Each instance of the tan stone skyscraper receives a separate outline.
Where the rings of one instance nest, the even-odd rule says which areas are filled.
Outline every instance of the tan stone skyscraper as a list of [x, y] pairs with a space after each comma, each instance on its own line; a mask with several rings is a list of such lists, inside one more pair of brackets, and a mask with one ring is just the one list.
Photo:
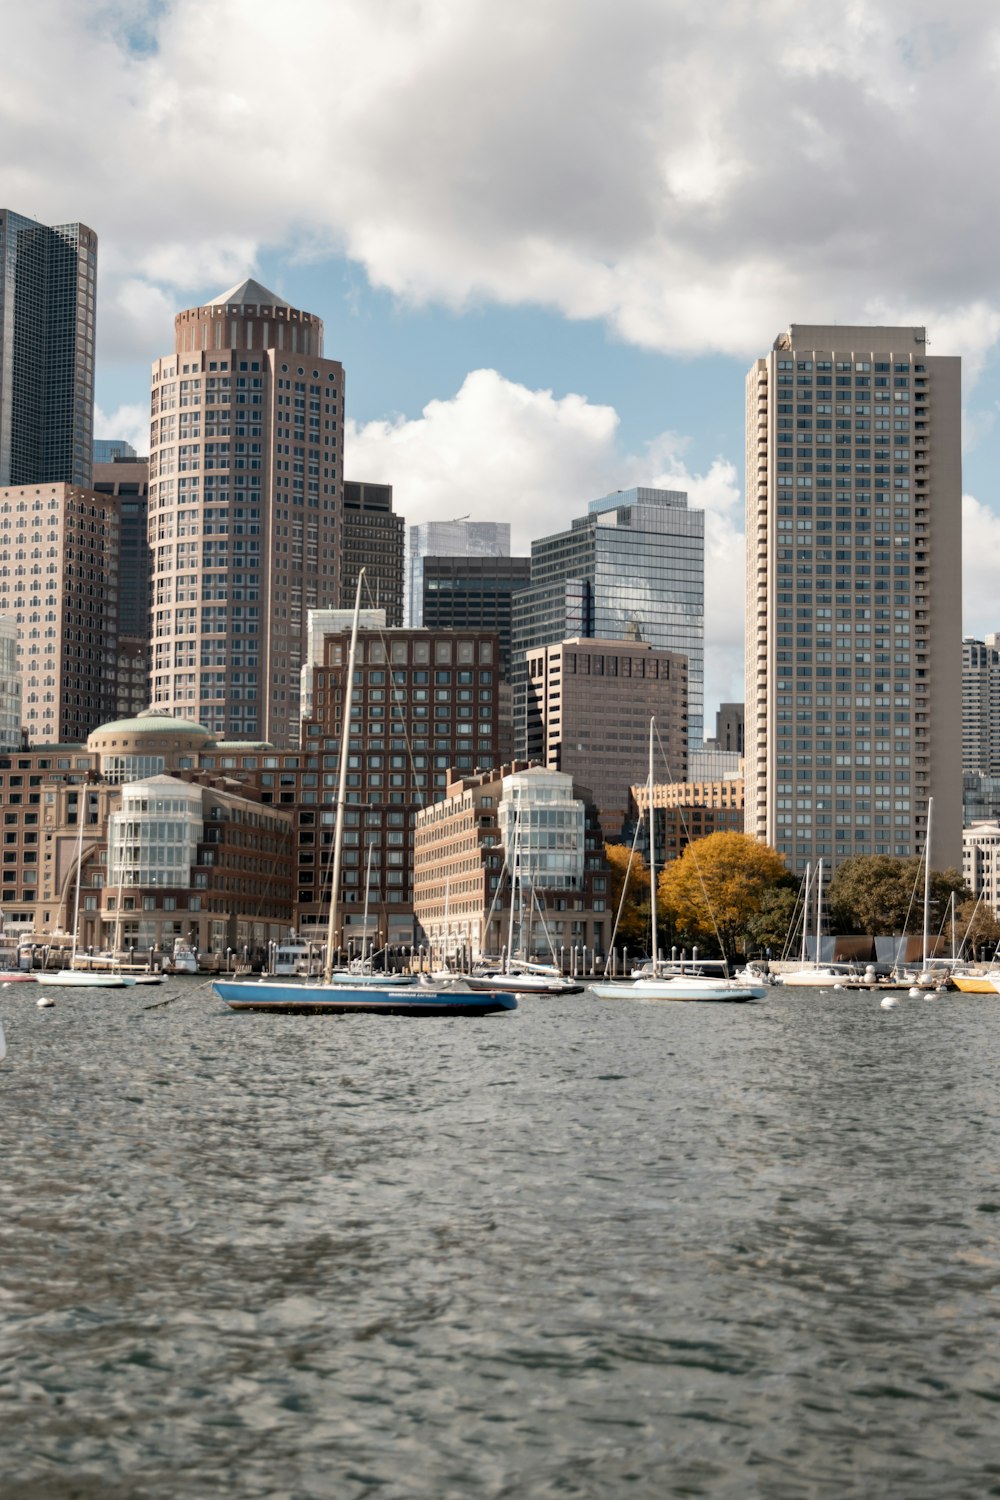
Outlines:
[[796, 872], [822, 858], [827, 871], [851, 854], [921, 855], [926, 837], [928, 796], [934, 796], [933, 866], [958, 865], [961, 855], [961, 435], [959, 358], [928, 355], [924, 328], [791, 325], [747, 374], [746, 829], [774, 845]]
[[203, 306], [182, 312], [175, 318], [175, 351], [152, 366], [149, 539], [153, 554], [151, 687], [153, 705], [206, 725], [216, 736], [298, 745], [299, 667], [304, 659], [307, 611], [338, 603], [344, 402], [344, 375], [341, 363], [323, 358], [323, 324], [317, 316], [292, 307], [251, 279]]

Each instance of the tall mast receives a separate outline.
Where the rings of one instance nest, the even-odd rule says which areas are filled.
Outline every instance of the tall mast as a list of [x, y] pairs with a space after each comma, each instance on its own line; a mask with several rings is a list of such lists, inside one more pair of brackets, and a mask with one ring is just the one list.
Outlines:
[[812, 868], [811, 863], [807, 863], [804, 880], [802, 927], [802, 943], [801, 960], [804, 965], [808, 960], [807, 944], [808, 930], [808, 907]]
[[324, 982], [329, 983], [332, 977], [334, 949], [337, 927], [344, 827], [344, 812], [346, 801], [346, 782], [351, 713], [354, 687], [354, 676], [362, 587], [365, 571], [364, 567], [359, 569], [347, 674], [347, 687], [344, 695], [338, 784], [336, 810], [334, 852], [324, 973]]
[[927, 804], [927, 828], [925, 848], [924, 897], [923, 920], [923, 949], [922, 964], [923, 970], [927, 969], [929, 954], [929, 928], [930, 906], [931, 876], [931, 845], [932, 831], [933, 797], [929, 797]]
[[821, 857], [817, 866], [816, 922], [815, 920], [816, 954], [816, 963], [819, 964], [821, 959], [822, 913], [822, 895], [823, 861]]
[[653, 975], [656, 976], [658, 959], [657, 940], [657, 907], [654, 817], [654, 732], [655, 718], [651, 716], [649, 732], [649, 766], [648, 771], [649, 793], [649, 853]]

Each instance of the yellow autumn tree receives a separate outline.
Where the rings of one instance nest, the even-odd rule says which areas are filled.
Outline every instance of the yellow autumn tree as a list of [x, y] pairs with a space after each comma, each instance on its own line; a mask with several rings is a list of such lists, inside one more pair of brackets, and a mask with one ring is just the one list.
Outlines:
[[657, 893], [661, 919], [679, 942], [718, 946], [729, 960], [745, 949], [746, 936], [754, 918], [760, 913], [763, 895], [790, 880], [783, 859], [771, 848], [746, 835], [733, 832], [717, 832], [688, 845], [680, 858], [667, 864], [659, 875]]
[[624, 887], [625, 897], [615, 939], [616, 945], [644, 950], [649, 944], [650, 900], [649, 867], [642, 855], [623, 844], [605, 843], [605, 853], [608, 864], [609, 884], [608, 904], [613, 918], [617, 915]]

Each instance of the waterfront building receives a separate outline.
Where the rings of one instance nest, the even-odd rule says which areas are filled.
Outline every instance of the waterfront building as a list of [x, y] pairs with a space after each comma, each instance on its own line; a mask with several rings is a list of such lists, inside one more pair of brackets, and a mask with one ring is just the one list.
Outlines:
[[82, 487], [90, 485], [92, 464], [97, 237], [87, 226], [77, 223], [49, 227], [10, 210], [0, 209], [0, 486], [67, 483]]
[[[473, 774], [480, 766], [496, 764], [499, 688], [498, 641], [495, 633], [378, 628], [359, 629], [348, 760], [342, 881], [339, 896], [347, 945], [361, 941], [368, 906], [367, 936], [396, 944], [414, 942], [412, 874], [413, 824], [418, 811], [444, 795], [450, 774]], [[298, 801], [297, 929], [305, 936], [325, 937], [335, 816], [334, 809], [350, 629], [347, 622], [343, 631], [325, 636], [323, 665], [314, 668], [312, 716], [302, 724], [301, 754], [266, 769], [279, 775], [290, 806]], [[306, 760], [316, 761], [315, 771], [301, 769]]]
[[18, 659], [23, 688], [22, 721], [32, 743], [78, 742], [114, 712], [118, 618], [119, 515], [117, 498], [66, 484], [50, 484], [0, 488], [0, 613], [16, 620]]
[[424, 560], [429, 557], [510, 557], [510, 524], [503, 522], [472, 522], [466, 516], [447, 521], [432, 521], [411, 525], [407, 530], [405, 568], [406, 606], [404, 623], [411, 627], [423, 626], [424, 582]]
[[155, 362], [152, 374], [149, 539], [154, 552], [152, 620], [152, 699], [155, 705], [202, 722], [218, 735], [291, 747], [299, 743], [299, 670], [305, 658], [307, 611], [337, 605], [340, 588], [344, 372], [340, 363], [323, 357], [323, 322], [248, 280], [203, 306], [182, 311], [175, 319], [175, 351]]
[[133, 453], [94, 464], [93, 490], [98, 493], [115, 495], [119, 503], [118, 632], [115, 715], [127, 718], [142, 711], [150, 702], [149, 685], [150, 585], [151, 572], [148, 527], [149, 459], [136, 457]]
[[1000, 817], [1000, 775], [986, 776], [978, 773], [966, 772], [963, 776], [963, 829], [975, 822], [997, 821]]
[[[745, 783], [741, 772], [734, 778], [653, 784], [653, 808], [657, 866], [680, 857], [688, 844], [716, 832], [744, 832]], [[649, 780], [631, 786], [624, 842], [631, 842], [638, 822], [640, 826], [636, 847], [648, 860], [649, 854]]]
[[343, 608], [353, 608], [359, 571], [365, 567], [363, 601], [383, 610], [389, 627], [400, 627], [403, 623], [405, 524], [403, 517], [393, 512], [392, 485], [345, 481], [344, 491], [340, 601]]
[[[4, 835], [1, 898], [6, 933], [69, 946], [72, 931], [81, 816], [83, 820], [80, 947], [106, 950], [114, 940], [145, 955], [151, 946], [170, 953], [176, 937], [188, 939], [203, 953], [258, 951], [287, 934], [292, 923], [293, 813], [266, 801], [255, 778], [260, 756], [241, 754], [243, 783], [236, 780], [237, 755], [221, 752], [202, 726], [147, 712], [137, 719], [101, 724], [84, 744], [47, 745], [0, 754], [0, 789]], [[233, 775], [218, 771], [222, 760], [232, 763]]]
[[699, 747], [702, 741], [704, 634], [704, 512], [689, 510], [685, 493], [640, 487], [611, 494], [590, 502], [586, 516], [574, 519], [570, 529], [532, 542], [530, 586], [514, 595], [512, 632], [515, 738], [519, 755], [526, 751], [528, 740], [527, 658], [538, 648], [576, 637], [641, 642], [688, 657], [688, 737], [690, 746]]
[[608, 875], [600, 826], [590, 794], [565, 773], [517, 762], [492, 771], [450, 778], [440, 801], [416, 814], [413, 851], [414, 911], [420, 941], [428, 944], [436, 957], [499, 955], [507, 946], [511, 922], [511, 870], [517, 863], [522, 872], [522, 889], [514, 892], [515, 947], [527, 956], [550, 962], [552, 951], [565, 962], [574, 947], [607, 953], [614, 915], [608, 908]]
[[1000, 636], [992, 632], [980, 640], [967, 636], [962, 643], [962, 771], [988, 776], [1000, 776]]
[[132, 444], [123, 439], [99, 439], [95, 438], [93, 442], [93, 463], [95, 470], [100, 465], [107, 465], [119, 460], [134, 461], [138, 458], [137, 451]]
[[527, 652], [527, 748], [530, 761], [568, 773], [575, 781], [590, 788], [606, 838], [619, 840], [627, 816], [629, 788], [648, 769], [650, 717], [656, 716], [657, 757], [679, 781], [688, 775], [688, 662], [682, 654], [657, 649], [644, 642], [577, 637]]
[[960, 360], [928, 354], [924, 328], [792, 325], [752, 367], [747, 378], [746, 829], [775, 847], [797, 873], [822, 857], [828, 871], [851, 854], [919, 855], [926, 841], [928, 797], [935, 796], [933, 864], [958, 864], [961, 823], [961, 673], [961, 474]]
[[995, 916], [1000, 916], [1000, 823], [995, 818], [987, 821], [978, 821], [963, 829], [963, 878], [973, 897], [983, 900]]

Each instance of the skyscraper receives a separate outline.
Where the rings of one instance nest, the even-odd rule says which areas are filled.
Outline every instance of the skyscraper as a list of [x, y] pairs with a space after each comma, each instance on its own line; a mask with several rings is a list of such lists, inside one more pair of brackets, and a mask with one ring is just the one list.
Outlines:
[[506, 557], [510, 555], [510, 524], [502, 522], [473, 522], [463, 517], [452, 520], [419, 523], [408, 527], [406, 546], [406, 625], [414, 627], [423, 625], [423, 558], [448, 556], [463, 557]]
[[119, 501], [120, 527], [119, 584], [116, 715], [124, 718], [139, 713], [149, 705], [150, 549], [148, 543], [148, 520], [149, 460], [133, 456], [94, 462], [94, 493], [116, 495]]
[[982, 641], [968, 636], [962, 644], [962, 770], [988, 776], [1000, 776], [1000, 635], [991, 632]]
[[323, 323], [249, 279], [203, 306], [180, 312], [175, 320], [175, 351], [154, 363], [152, 376], [149, 537], [154, 552], [152, 698], [154, 705], [202, 723], [214, 733], [237, 739], [266, 739], [281, 747], [298, 745], [300, 668], [304, 659], [307, 611], [337, 605], [340, 585], [344, 373], [341, 364], [323, 357]]
[[616, 492], [589, 503], [587, 515], [574, 520], [570, 529], [532, 543], [530, 586], [514, 595], [512, 637], [516, 754], [525, 755], [528, 737], [525, 653], [573, 637], [642, 641], [654, 647], [684, 654], [688, 660], [688, 733], [691, 748], [700, 746], [703, 728], [704, 592], [704, 513], [688, 510], [686, 493], [641, 487]]
[[403, 517], [393, 512], [393, 491], [391, 485], [351, 481], [345, 481], [341, 559], [341, 607], [353, 609], [358, 575], [361, 568], [365, 567], [364, 603], [383, 608], [389, 627], [399, 627], [403, 624], [405, 523]]
[[928, 797], [935, 797], [933, 865], [957, 865], [961, 856], [961, 566], [960, 360], [927, 354], [923, 327], [790, 326], [748, 373], [747, 394], [746, 830], [774, 845], [796, 872], [821, 857], [828, 869], [852, 854], [916, 855], [924, 852]]
[[79, 223], [49, 227], [11, 211], [0, 209], [0, 486], [65, 482], [85, 486], [91, 481], [97, 238], [93, 231]]

